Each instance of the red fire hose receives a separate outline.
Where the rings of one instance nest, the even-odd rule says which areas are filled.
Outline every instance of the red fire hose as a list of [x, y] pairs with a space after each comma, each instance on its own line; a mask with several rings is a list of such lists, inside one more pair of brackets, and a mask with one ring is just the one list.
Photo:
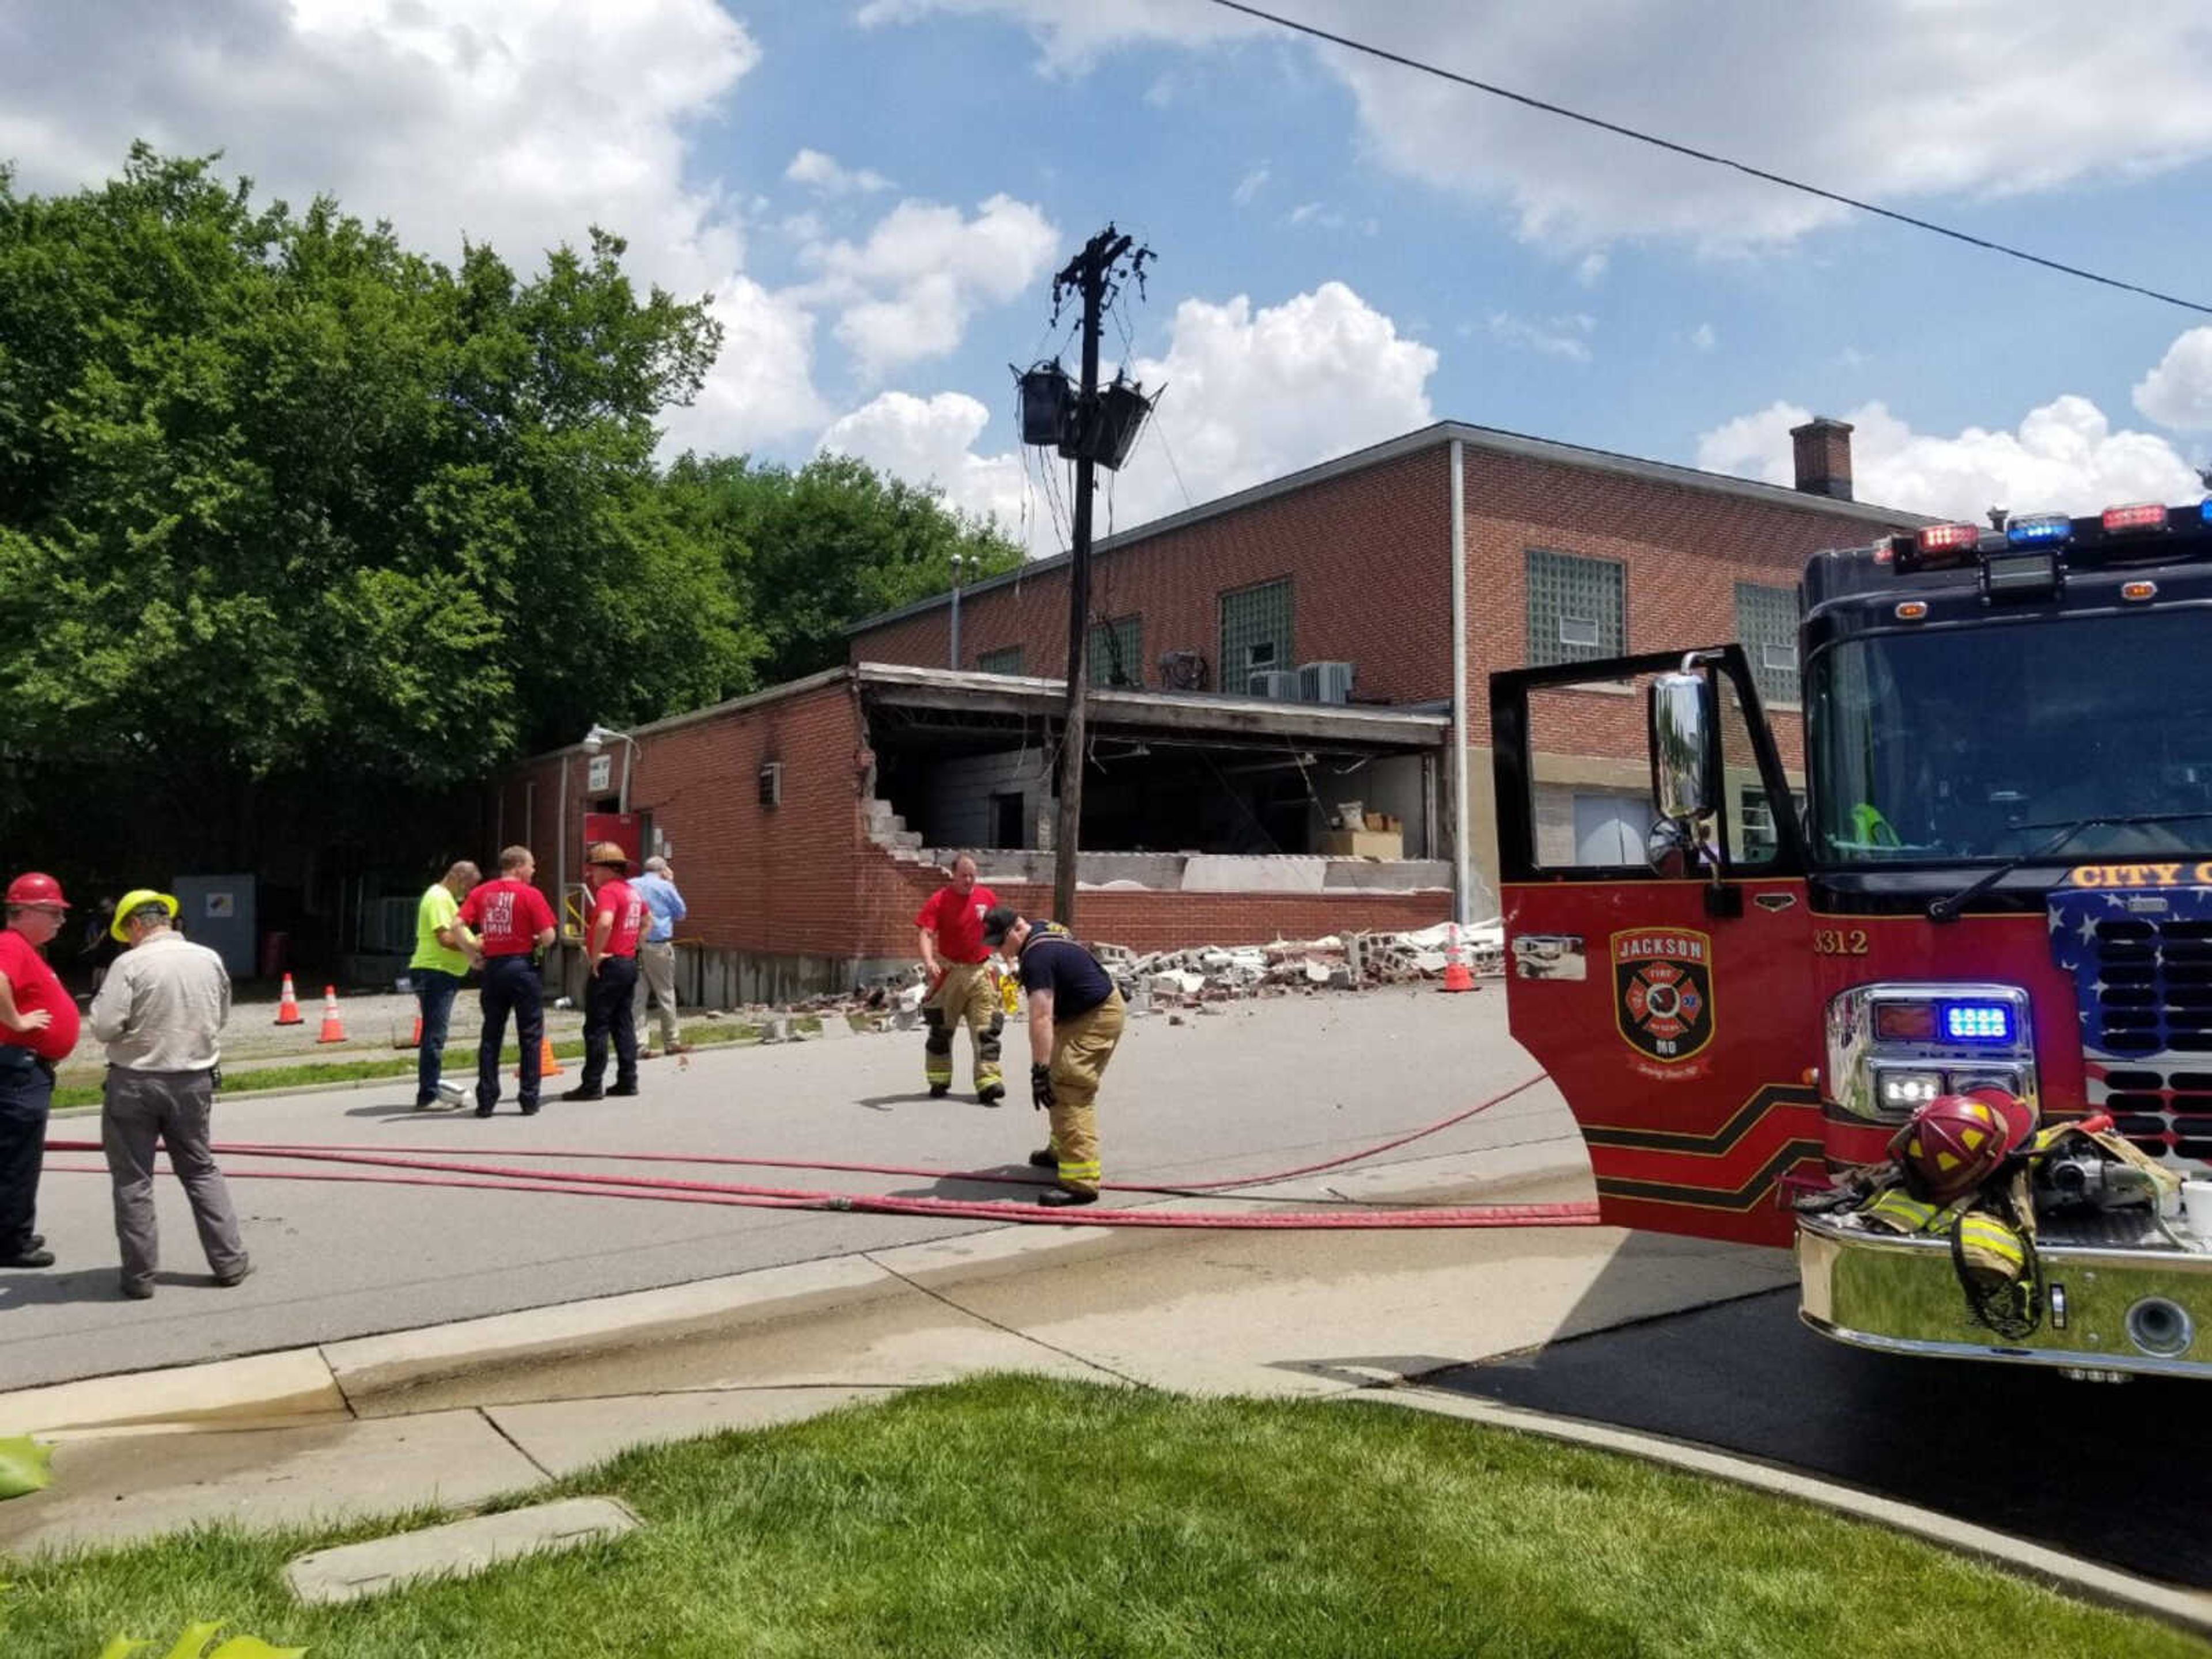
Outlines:
[[[1390, 1229], [1598, 1224], [1595, 1204], [1494, 1205], [1419, 1209], [1261, 1213], [1085, 1208], [1079, 1213], [999, 1202], [866, 1194], [653, 1176], [582, 1173], [456, 1159], [444, 1148], [240, 1142], [217, 1145], [216, 1153], [406, 1171], [399, 1175], [254, 1168], [226, 1171], [232, 1178], [343, 1182], [531, 1192], [741, 1206], [863, 1212], [1036, 1224], [1237, 1230]], [[945, 1171], [900, 1166], [689, 1154], [520, 1149], [513, 1155], [527, 1158], [795, 1168], [1037, 1185], [1034, 1178], [989, 1171]], [[1111, 1190], [1148, 1192], [1204, 1191], [1267, 1183], [1359, 1161], [1452, 1126], [1534, 1087], [1540, 1075], [1415, 1132], [1346, 1155], [1274, 1174], [1166, 1188], [1109, 1182]], [[97, 1152], [96, 1141], [49, 1139], [49, 1152]], [[100, 1166], [55, 1165], [52, 1173], [106, 1173]]]

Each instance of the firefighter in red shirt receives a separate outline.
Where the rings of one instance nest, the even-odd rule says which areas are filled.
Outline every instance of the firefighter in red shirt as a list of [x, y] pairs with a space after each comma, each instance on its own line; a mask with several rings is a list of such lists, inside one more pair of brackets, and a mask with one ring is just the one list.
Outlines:
[[[617, 842], [599, 842], [587, 850], [585, 877], [596, 901], [586, 938], [589, 975], [586, 994], [585, 1059], [581, 1081], [562, 1096], [564, 1101], [586, 1101], [638, 1095], [636, 1029], [630, 1013], [637, 978], [637, 946], [645, 922], [645, 902], [623, 878], [629, 868], [627, 854]], [[611, 1090], [604, 1087], [611, 1035], [616, 1063], [616, 1081]]]
[[511, 846], [501, 852], [499, 878], [476, 886], [461, 903], [457, 919], [465, 951], [482, 966], [483, 1030], [479, 1045], [477, 1117], [489, 1117], [499, 1097], [499, 1059], [510, 1012], [515, 1019], [520, 1064], [519, 1104], [525, 1115], [538, 1111], [544, 1033], [542, 990], [535, 963], [536, 955], [551, 943], [556, 930], [552, 909], [532, 884], [534, 857], [526, 847]]
[[28, 872], [15, 878], [5, 890], [5, 931], [0, 931], [0, 1267], [37, 1268], [52, 1265], [56, 1258], [33, 1228], [56, 1064], [71, 1052], [79, 1034], [79, 1010], [42, 957], [43, 948], [59, 931], [69, 907], [58, 884], [48, 874]]
[[995, 1106], [1006, 1093], [1000, 1066], [1000, 1040], [1004, 1020], [981, 932], [981, 916], [999, 901], [989, 889], [978, 885], [975, 860], [963, 853], [954, 860], [951, 883], [935, 892], [917, 914], [921, 956], [930, 977], [930, 992], [922, 1010], [926, 1027], [925, 1076], [932, 1098], [948, 1095], [953, 1079], [952, 1046], [955, 1031], [963, 1021], [969, 1026], [974, 1051], [973, 1069], [978, 1102]]

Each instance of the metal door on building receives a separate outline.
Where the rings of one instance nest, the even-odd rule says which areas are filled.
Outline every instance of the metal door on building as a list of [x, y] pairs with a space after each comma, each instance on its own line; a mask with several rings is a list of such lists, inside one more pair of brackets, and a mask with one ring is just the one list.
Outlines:
[[1648, 799], [1619, 793], [1577, 792], [1572, 800], [1577, 865], [1593, 866], [1620, 866], [1641, 865], [1645, 857], [1646, 841], [1655, 819]]

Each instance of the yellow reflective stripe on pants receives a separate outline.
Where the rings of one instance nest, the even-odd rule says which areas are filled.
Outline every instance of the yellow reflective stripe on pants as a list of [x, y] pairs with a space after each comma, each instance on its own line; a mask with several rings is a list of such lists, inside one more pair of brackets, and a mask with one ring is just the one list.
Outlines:
[[1124, 1004], [1117, 992], [1097, 1007], [1066, 1020], [1055, 1020], [1050, 1072], [1055, 1103], [1049, 1111], [1053, 1148], [1060, 1155], [1059, 1183], [1073, 1190], [1095, 1193], [1102, 1174], [1095, 1103], [1103, 1072], [1111, 1057], [1124, 1027]]
[[945, 963], [943, 983], [923, 1006], [931, 1028], [926, 1042], [925, 1077], [929, 1085], [951, 1084], [955, 1075], [951, 1051], [955, 1033], [963, 1022], [969, 1029], [975, 1086], [1003, 1082], [1000, 1066], [1000, 1042], [993, 1021], [1001, 1018], [988, 963]]

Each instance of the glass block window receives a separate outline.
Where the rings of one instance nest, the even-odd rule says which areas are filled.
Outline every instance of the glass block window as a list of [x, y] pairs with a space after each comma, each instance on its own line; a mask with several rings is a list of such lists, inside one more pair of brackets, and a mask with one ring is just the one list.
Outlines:
[[1799, 704], [1802, 701], [1796, 636], [1797, 607], [1794, 590], [1740, 583], [1734, 588], [1738, 637], [1747, 653], [1759, 696], [1766, 703]]
[[1144, 683], [1140, 616], [1132, 616], [1091, 626], [1087, 648], [1087, 665], [1090, 684], [1095, 687], [1141, 687]]
[[976, 660], [976, 671], [983, 673], [1020, 676], [1023, 672], [1023, 647], [1017, 645], [980, 653]]
[[1293, 670], [1291, 582], [1285, 579], [1220, 594], [1219, 685], [1224, 691], [1243, 692], [1249, 674], [1260, 670]]
[[1617, 562], [1532, 548], [1528, 550], [1528, 666], [1543, 666], [1620, 656], [1626, 653], [1625, 568]]

